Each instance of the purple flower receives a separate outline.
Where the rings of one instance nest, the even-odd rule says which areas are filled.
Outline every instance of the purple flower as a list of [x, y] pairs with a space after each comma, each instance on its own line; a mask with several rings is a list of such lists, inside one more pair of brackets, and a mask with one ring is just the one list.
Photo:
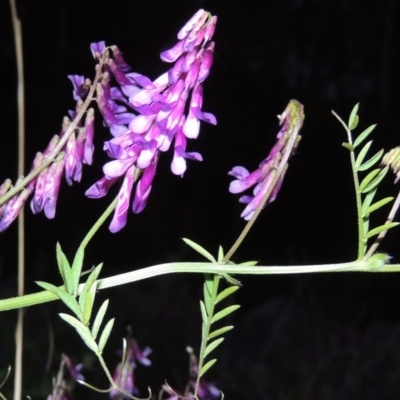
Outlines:
[[[197, 358], [193, 352], [192, 348], [188, 347], [187, 350], [189, 354], [190, 358], [189, 371], [189, 380], [186, 389], [185, 393], [183, 394], [174, 390], [169, 386], [165, 384], [162, 387], [162, 393], [166, 393], [171, 396], [163, 400], [178, 400], [181, 398], [190, 398], [195, 392], [198, 373], [198, 362]], [[213, 400], [220, 399], [221, 395], [220, 391], [213, 383], [209, 382], [204, 378], [202, 377], [199, 382], [199, 386], [197, 392], [199, 400]]]
[[53, 385], [53, 390], [52, 394], [48, 395], [47, 400], [53, 400], [51, 399], [62, 400], [70, 400], [71, 398], [66, 388], [67, 386], [64, 375], [65, 366], [68, 370], [70, 375], [73, 380], [84, 380], [83, 376], [80, 372], [82, 368], [82, 364], [74, 365], [69, 358], [69, 357], [63, 354], [62, 359], [58, 373]]
[[[5, 230], [15, 220], [30, 194], [34, 193], [31, 203], [31, 209], [34, 214], [44, 211], [46, 217], [50, 219], [54, 218], [63, 172], [69, 186], [74, 181], [80, 181], [82, 176], [82, 164], [92, 164], [94, 147], [93, 143], [94, 133], [94, 109], [89, 109], [86, 113], [85, 121], [80, 120], [75, 131], [70, 135], [66, 144], [54, 154], [58, 145], [71, 123], [69, 118], [65, 117], [63, 121], [60, 135], [54, 135], [43, 153], [37, 152], [31, 168], [31, 172], [40, 167], [49, 156], [55, 157], [52, 163], [36, 177], [29, 182], [24, 190], [0, 206], [0, 232]], [[77, 101], [75, 110], [69, 112], [71, 118], [75, 118], [83, 104], [82, 98], [86, 95], [91, 84], [89, 80], [77, 75], [68, 75], [74, 87], [73, 94]], [[0, 197], [6, 193], [11, 187], [11, 183], [8, 179], [0, 188]]]
[[68, 77], [71, 81], [73, 85], [73, 96], [76, 101], [80, 100], [84, 97], [86, 96], [90, 87], [91, 83], [89, 79], [85, 79], [84, 76], [76, 75], [68, 75]]
[[0, 206], [0, 232], [5, 231], [10, 225], [18, 216], [23, 206], [30, 195], [32, 191], [26, 188], [21, 192], [13, 197], [5, 204], [4, 208]]
[[99, 59], [106, 50], [105, 42], [104, 41], [100, 41], [102, 42], [92, 43], [90, 46], [91, 51], [93, 56], [95, 59]]
[[[160, 152], [167, 152], [174, 142], [174, 153], [171, 169], [174, 174], [182, 176], [185, 172], [187, 159], [202, 161], [201, 155], [194, 152], [186, 152], [186, 142], [188, 138], [195, 138], [199, 135], [200, 120], [216, 125], [216, 118], [211, 114], [202, 111], [203, 94], [202, 83], [209, 73], [212, 62], [215, 44], [211, 40], [214, 32], [217, 18], [200, 9], [178, 33], [179, 42], [172, 48], [161, 53], [161, 59], [166, 62], [175, 63], [169, 70], [153, 81], [139, 73], [129, 72], [129, 67], [123, 59], [119, 49], [113, 46], [104, 66], [103, 76], [97, 88], [97, 103], [106, 123], [114, 137], [104, 144], [104, 149], [113, 160], [104, 165], [103, 171], [105, 176], [85, 192], [88, 197], [103, 197], [118, 178], [123, 178], [123, 183], [120, 189], [115, 214], [110, 226], [111, 232], [116, 232], [126, 225], [128, 205], [135, 185], [135, 195], [132, 205], [133, 213], [139, 213], [145, 208], [151, 189]], [[92, 54], [97, 58], [107, 50], [104, 42], [91, 44]], [[111, 77], [116, 84], [112, 86]]]
[[74, 380], [81, 380], [83, 381], [85, 379], [81, 372], [83, 365], [82, 363], [75, 365], [72, 362], [69, 357], [64, 354], [62, 355], [63, 359], [71, 377]]
[[[138, 394], [138, 390], [135, 386], [134, 375], [134, 371], [137, 366], [136, 361], [145, 366], [150, 366], [151, 362], [147, 356], [151, 354], [152, 350], [147, 346], [142, 352], [135, 339], [131, 337], [131, 332], [128, 328], [127, 348], [124, 363], [119, 363], [117, 366], [113, 376], [114, 382], [116, 382], [119, 387], [130, 394]], [[113, 389], [110, 392], [111, 399], [120, 399], [121, 395], [120, 391]]]
[[[297, 136], [304, 120], [303, 107], [299, 102], [292, 100], [279, 118], [280, 122], [281, 128], [278, 134], [276, 143], [265, 160], [260, 163], [259, 168], [251, 173], [245, 168], [241, 166], [234, 167], [228, 174], [237, 178], [230, 183], [229, 191], [232, 193], [240, 193], [254, 186], [253, 192], [253, 196], [244, 195], [238, 201], [247, 205], [241, 215], [246, 220], [250, 220], [258, 208], [274, 201], [280, 189], [288, 166], [287, 161], [277, 181], [276, 176], [279, 165], [287, 150], [290, 139], [294, 136], [294, 141], [290, 149], [289, 157], [294, 153], [300, 140], [300, 136]], [[273, 187], [269, 197], [265, 199], [266, 192], [271, 189], [272, 184]]]

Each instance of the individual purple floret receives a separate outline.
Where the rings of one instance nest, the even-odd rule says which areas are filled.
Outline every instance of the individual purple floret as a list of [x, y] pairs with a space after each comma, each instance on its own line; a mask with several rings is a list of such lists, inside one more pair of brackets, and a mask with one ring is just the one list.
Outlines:
[[[118, 386], [126, 392], [132, 394], [138, 394], [138, 389], [135, 387], [134, 372], [137, 366], [137, 362], [145, 366], [150, 366], [151, 362], [148, 357], [153, 351], [148, 347], [143, 350], [141, 350], [136, 340], [131, 337], [130, 329], [128, 330], [127, 347], [124, 363], [120, 362], [117, 366], [113, 376], [114, 381], [118, 384]], [[114, 400], [122, 398], [121, 396], [121, 392], [113, 388], [110, 392], [110, 397]]]
[[68, 77], [71, 81], [73, 85], [73, 96], [75, 101], [77, 101], [81, 99], [86, 96], [90, 87], [91, 83], [89, 79], [85, 79], [84, 76], [76, 75], [68, 75]]
[[[278, 180], [276, 180], [277, 170], [282, 158], [286, 152], [287, 146], [292, 136], [295, 135], [295, 141], [290, 151], [289, 157], [295, 152], [301, 137], [297, 136], [304, 120], [303, 107], [298, 101], [291, 100], [282, 115], [278, 116], [281, 128], [278, 134], [276, 143], [265, 160], [260, 163], [259, 168], [251, 173], [245, 168], [241, 166], [234, 167], [228, 174], [236, 178], [230, 185], [229, 190], [232, 193], [240, 193], [254, 186], [252, 197], [247, 195], [240, 197], [239, 202], [243, 203], [247, 205], [241, 215], [245, 220], [250, 220], [258, 208], [265, 201], [264, 206], [274, 201], [281, 187], [288, 165], [286, 164]], [[273, 183], [274, 185], [271, 194], [266, 200], [264, 198], [266, 193], [270, 188]]]
[[32, 191], [26, 188], [21, 192], [17, 195], [12, 198], [5, 204], [4, 208], [0, 206], [0, 232], [6, 230], [15, 219], [16, 219], [25, 203]]
[[48, 395], [47, 400], [68, 400], [72, 399], [72, 398], [67, 390], [67, 386], [66, 381], [64, 375], [65, 368], [68, 370], [71, 377], [74, 381], [79, 380], [83, 381], [84, 379], [83, 375], [81, 374], [82, 364], [74, 365], [69, 358], [69, 357], [63, 354], [62, 359], [58, 373], [56, 378], [53, 384], [53, 390], [52, 394]]
[[[97, 101], [105, 123], [109, 128], [114, 138], [104, 144], [104, 149], [112, 160], [103, 166], [104, 177], [97, 182], [86, 192], [87, 197], [96, 198], [103, 197], [118, 178], [123, 178], [113, 219], [110, 226], [111, 232], [118, 232], [126, 223], [128, 206], [131, 202], [131, 193], [136, 183], [136, 188], [132, 208], [134, 213], [139, 213], [144, 209], [150, 193], [160, 152], [167, 152], [174, 142], [174, 153], [171, 169], [174, 174], [183, 176], [186, 170], [186, 159], [202, 161], [201, 155], [194, 152], [186, 152], [186, 138], [195, 138], [199, 135], [200, 120], [216, 125], [216, 118], [211, 114], [202, 111], [203, 93], [202, 83], [210, 72], [215, 44], [211, 41], [215, 28], [217, 18], [200, 9], [178, 33], [179, 42], [172, 48], [161, 53], [161, 60], [174, 64], [169, 71], [163, 74], [153, 81], [143, 75], [131, 72], [120, 51], [115, 45], [111, 47], [110, 55], [105, 64], [102, 78], [97, 87]], [[91, 44], [92, 54], [98, 59], [109, 51], [103, 42]], [[111, 76], [116, 84], [111, 85]]]

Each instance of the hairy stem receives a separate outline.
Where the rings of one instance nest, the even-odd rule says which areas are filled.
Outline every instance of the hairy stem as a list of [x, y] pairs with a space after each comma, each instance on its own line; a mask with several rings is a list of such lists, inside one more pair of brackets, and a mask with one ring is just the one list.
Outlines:
[[[387, 265], [383, 265], [378, 268], [372, 268], [369, 260], [356, 260], [356, 261], [345, 263], [315, 265], [293, 266], [254, 266], [191, 262], [173, 263], [161, 264], [97, 280], [97, 290], [114, 287], [162, 275], [174, 273], [232, 274], [251, 275], [292, 274], [316, 273], [321, 272], [400, 272], [400, 264]], [[58, 299], [58, 297], [51, 293], [46, 291], [36, 293], [2, 300], [0, 300], [0, 311], [5, 311], [40, 304]], [[84, 284], [80, 284], [78, 293], [81, 293]]]

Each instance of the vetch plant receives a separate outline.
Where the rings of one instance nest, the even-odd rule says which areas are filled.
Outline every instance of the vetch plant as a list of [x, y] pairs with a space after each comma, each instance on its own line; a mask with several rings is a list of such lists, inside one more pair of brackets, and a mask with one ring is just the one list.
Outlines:
[[[226, 300], [242, 287], [237, 275], [255, 275], [358, 271], [363, 272], [379, 272], [400, 271], [400, 265], [389, 264], [390, 256], [376, 251], [387, 232], [399, 224], [393, 220], [400, 203], [400, 192], [383, 224], [372, 228], [370, 218], [373, 212], [391, 203], [395, 197], [377, 198], [379, 186], [391, 167], [399, 180], [400, 152], [398, 147], [384, 154], [384, 150], [368, 156], [372, 142], [367, 140], [375, 128], [373, 124], [355, 136], [354, 131], [359, 125], [358, 104], [353, 108], [347, 123], [334, 113], [346, 131], [347, 141], [342, 145], [349, 151], [356, 197], [358, 236], [357, 260], [336, 264], [289, 266], [258, 266], [253, 260], [235, 264], [232, 257], [264, 208], [276, 199], [288, 169], [290, 158], [295, 154], [300, 142], [300, 133], [305, 117], [303, 104], [292, 99], [278, 117], [279, 127], [276, 144], [254, 172], [249, 172], [244, 166], [235, 166], [227, 173], [235, 178], [230, 184], [229, 191], [234, 194], [253, 189], [252, 195], [244, 195], [238, 200], [246, 205], [241, 216], [247, 223], [238, 239], [226, 253], [221, 246], [215, 257], [200, 245], [187, 238], [183, 239], [186, 244], [205, 258], [205, 262], [178, 262], [156, 265], [109, 277], [101, 277], [103, 264], [89, 269], [90, 262], [85, 259], [85, 250], [100, 227], [112, 215], [109, 229], [114, 235], [130, 222], [129, 208], [136, 214], [144, 210], [153, 186], [157, 184], [156, 174], [160, 157], [169, 150], [172, 154], [171, 172], [182, 177], [187, 169], [186, 160], [203, 161], [199, 153], [186, 151], [187, 140], [198, 138], [201, 121], [216, 125], [215, 116], [202, 110], [204, 82], [210, 73], [215, 46], [212, 39], [218, 18], [203, 10], [198, 10], [179, 32], [177, 45], [161, 53], [162, 61], [169, 63], [171, 68], [154, 80], [130, 69], [117, 45], [108, 46], [102, 41], [89, 45], [96, 63], [94, 80], [78, 75], [70, 75], [76, 106], [63, 121], [60, 134], [53, 137], [44, 151], [37, 153], [29, 173], [14, 183], [8, 178], [0, 187], [0, 231], [4, 232], [18, 216], [29, 198], [32, 213], [44, 212], [46, 218], [55, 218], [57, 199], [60, 195], [60, 184], [63, 174], [69, 186], [80, 181], [85, 165], [92, 165], [95, 146], [94, 118], [101, 118], [112, 135], [102, 146], [110, 159], [103, 167], [104, 176], [87, 189], [86, 195], [91, 198], [105, 197], [112, 186], [120, 185], [118, 194], [83, 239], [72, 261], [68, 259], [57, 242], [55, 257], [63, 284], [58, 286], [48, 282], [36, 282], [44, 291], [0, 300], [0, 311], [23, 308], [60, 299], [68, 311], [60, 314], [61, 319], [74, 330], [98, 360], [108, 381], [102, 388], [96, 388], [85, 380], [81, 365], [75, 366], [64, 354], [49, 399], [66, 399], [74, 396], [66, 388], [64, 372], [67, 368], [72, 379], [113, 399], [141, 398], [135, 382], [135, 370], [139, 364], [150, 367], [151, 348], [145, 347], [142, 351], [129, 328], [122, 347], [121, 360], [112, 374], [102, 354], [114, 327], [114, 318], [107, 315], [109, 299], [97, 305], [96, 294], [100, 290], [166, 274], [177, 273], [204, 273], [203, 295], [199, 308], [202, 320], [201, 339], [198, 351], [188, 347], [190, 361], [188, 382], [185, 388], [174, 389], [167, 381], [161, 388], [157, 398], [173, 400], [181, 398], [204, 400], [223, 398], [223, 388], [218, 388], [205, 377], [217, 361], [214, 350], [223, 345], [225, 337], [235, 327], [224, 322], [226, 317], [240, 308], [239, 304], [226, 304]], [[148, 399], [154, 399], [153, 391], [149, 387]], [[96, 102], [98, 112], [88, 106]], [[7, 375], [0, 385], [0, 391], [7, 380]]]

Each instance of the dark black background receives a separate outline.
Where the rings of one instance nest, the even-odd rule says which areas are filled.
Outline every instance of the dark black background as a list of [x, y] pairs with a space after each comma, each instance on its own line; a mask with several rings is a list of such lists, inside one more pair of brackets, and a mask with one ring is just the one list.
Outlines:
[[[216, 114], [218, 126], [202, 125], [199, 139], [189, 142], [189, 151], [199, 151], [205, 160], [201, 163], [190, 162], [183, 180], [170, 172], [171, 153], [163, 154], [148, 204], [142, 215], [129, 214], [128, 224], [119, 234], [111, 234], [104, 226], [89, 246], [86, 256], [87, 267], [104, 261], [103, 277], [169, 261], [191, 261], [201, 259], [179, 239], [187, 236], [215, 254], [220, 243], [227, 250], [245, 225], [239, 216], [243, 207], [229, 191], [228, 171], [237, 164], [254, 170], [273, 144], [278, 130], [277, 116], [293, 97], [304, 104], [306, 116], [299, 153], [293, 158], [278, 200], [264, 211], [233, 260], [257, 259], [263, 265], [331, 263], [355, 260], [357, 241], [355, 205], [348, 154], [341, 146], [346, 134], [331, 114], [332, 108], [346, 119], [355, 103], [360, 102], [360, 130], [376, 122], [373, 150], [399, 145], [399, 54], [400, 43], [399, 0], [283, 0], [234, 2], [191, 0], [182, 1], [134, 0], [93, 1], [19, 1], [23, 30], [26, 88], [27, 165], [60, 129], [62, 118], [74, 106], [68, 74], [94, 75], [94, 63], [89, 48], [90, 42], [102, 40], [119, 46], [132, 68], [154, 79], [169, 67], [159, 59], [159, 53], [176, 43], [176, 32], [201, 7], [218, 16], [214, 65], [204, 87], [204, 110]], [[399, 281], [398, 275], [339, 274], [242, 277], [243, 287], [235, 298], [243, 307], [230, 319], [236, 326], [216, 354], [221, 362], [209, 374], [229, 399], [395, 399], [400, 388]], [[174, 275], [144, 281], [101, 292], [98, 297], [112, 299], [108, 315], [118, 318], [106, 354], [111, 369], [118, 361], [115, 352], [129, 323], [141, 345], [153, 347], [153, 367], [137, 369], [137, 384], [143, 395], [148, 384], [156, 393], [165, 378], [178, 390], [185, 385], [187, 373], [186, 345], [198, 348], [200, 336], [199, 299], [201, 295], [202, 276]], [[111, 138], [97, 117], [95, 165], [84, 169], [83, 182], [70, 188], [63, 182], [55, 220], [49, 221], [42, 215], [33, 216], [27, 207], [27, 292], [36, 292], [35, 279], [60, 283], [55, 261], [55, 244], [58, 240], [69, 257], [73, 256], [79, 242], [116, 193], [98, 201], [84, 198], [84, 191], [102, 175], [102, 142]], [[31, 308], [26, 314], [25, 379], [24, 394], [43, 399], [51, 389], [51, 380], [63, 351], [76, 362], [85, 360], [87, 380], [105, 388], [108, 383], [72, 330], [56, 316], [65, 309], [57, 303]], [[0, 111], [0, 180], [16, 177], [16, 74], [13, 38], [8, 2], [0, 3], [1, 106]], [[16, 293], [16, 223], [0, 237], [0, 294], [3, 299]], [[13, 336], [16, 312], [0, 313], [0, 372], [13, 362]], [[398, 232], [392, 231], [380, 248], [399, 262]], [[49, 328], [56, 340], [51, 372], [44, 369], [49, 349]], [[80, 387], [74, 398], [96, 398], [100, 396]], [[381, 196], [395, 192], [391, 176], [383, 186]], [[385, 210], [375, 216], [377, 224], [385, 219]], [[11, 379], [3, 391], [10, 396]]]

